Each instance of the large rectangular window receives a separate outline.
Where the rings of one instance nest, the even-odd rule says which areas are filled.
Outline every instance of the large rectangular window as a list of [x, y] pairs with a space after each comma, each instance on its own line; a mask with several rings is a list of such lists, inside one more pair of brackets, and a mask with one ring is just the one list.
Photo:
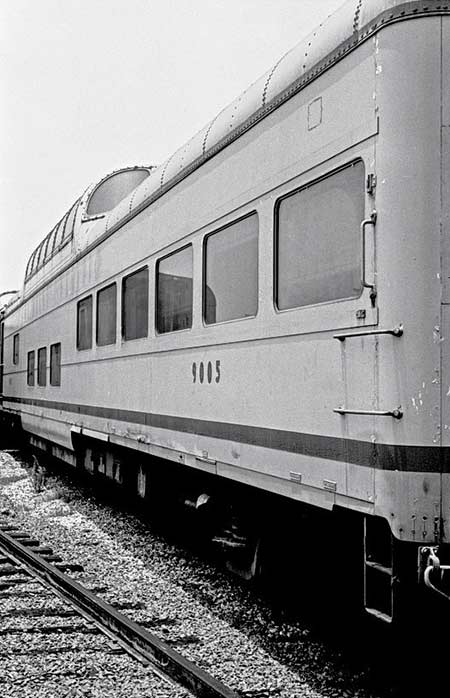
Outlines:
[[51, 345], [50, 350], [50, 385], [55, 386], [61, 386], [61, 343], [56, 343]]
[[122, 335], [124, 340], [128, 340], [146, 337], [148, 333], [148, 268], [146, 267], [122, 279]]
[[276, 211], [277, 235], [277, 276], [276, 303], [280, 310], [320, 303], [333, 300], [359, 297], [362, 290], [361, 277], [361, 258], [360, 225], [364, 217], [365, 205], [365, 189], [364, 164], [359, 161], [284, 198], [278, 203]]
[[157, 268], [157, 302], [156, 325], [158, 334], [180, 330], [192, 327], [193, 285], [193, 257], [192, 246], [190, 245], [158, 261]]
[[27, 383], [30, 387], [35, 385], [35, 351], [28, 351], [27, 358]]
[[13, 364], [16, 365], [19, 363], [19, 334], [15, 334], [13, 337]]
[[101, 346], [115, 343], [116, 339], [117, 285], [114, 283], [100, 290], [97, 294], [97, 310], [96, 333], [96, 343]]
[[81, 350], [90, 349], [92, 346], [92, 295], [91, 295], [78, 302], [77, 307], [77, 349]]
[[47, 351], [47, 347], [43, 347], [38, 350], [37, 382], [39, 386], [46, 386], [46, 371]]
[[217, 323], [240, 318], [255, 316], [257, 312], [258, 302], [258, 217], [256, 213], [208, 236], [205, 241], [204, 252], [205, 267], [204, 276], [204, 294], [203, 298], [204, 312], [204, 319], [207, 324]]

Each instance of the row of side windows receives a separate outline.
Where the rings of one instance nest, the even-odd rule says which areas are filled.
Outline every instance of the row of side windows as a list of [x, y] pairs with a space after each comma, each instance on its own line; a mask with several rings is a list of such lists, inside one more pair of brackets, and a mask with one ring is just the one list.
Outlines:
[[[203, 316], [206, 326], [247, 317], [253, 317], [257, 314], [258, 302], [258, 236], [259, 232], [258, 215], [253, 213], [248, 216], [206, 236], [204, 246]], [[189, 245], [157, 261], [156, 270], [157, 299], [156, 318], [156, 329], [159, 334], [181, 330], [192, 327], [193, 297], [193, 247]]]
[[[125, 341], [148, 336], [148, 268], [144, 268], [122, 279], [122, 334]], [[117, 301], [117, 284], [113, 283], [98, 291], [96, 298], [96, 342], [98, 346], [103, 346], [116, 343]], [[92, 348], [92, 334], [93, 296], [89, 295], [77, 303], [77, 349], [82, 350]]]
[[[61, 386], [61, 343], [55, 343], [50, 346], [50, 386]], [[42, 347], [37, 350], [37, 385], [42, 387], [47, 385], [47, 347]], [[35, 385], [36, 365], [36, 350], [30, 350], [27, 355], [27, 383], [30, 387]]]
[[[256, 315], [258, 296], [257, 266], [258, 262], [258, 214], [252, 215], [208, 236], [205, 242], [205, 263], [206, 293], [204, 307], [206, 325]], [[157, 261], [156, 273], [157, 295], [156, 328], [159, 334], [191, 328], [192, 324], [193, 286], [193, 254], [191, 244]], [[122, 334], [124, 341], [148, 336], [148, 299], [149, 281], [148, 268], [146, 267], [124, 278], [122, 282]], [[98, 291], [96, 299], [96, 343], [100, 346], [116, 343], [117, 285], [114, 283]], [[93, 295], [89, 295], [77, 303], [77, 348], [81, 350], [92, 348]]]
[[[275, 303], [279, 311], [336, 300], [358, 297], [362, 291], [361, 276], [360, 226], [365, 208], [364, 163], [357, 161], [336, 172], [286, 195], [277, 201], [275, 208]], [[207, 235], [204, 240], [203, 291], [203, 318], [206, 325], [255, 316], [258, 309], [258, 243], [259, 227], [258, 216], [255, 212]], [[160, 334], [192, 328], [193, 300], [193, 248], [190, 244], [156, 261], [156, 332]], [[124, 278], [122, 282], [122, 336], [124, 340], [146, 337], [148, 333], [148, 311], [149, 271], [145, 267]], [[99, 346], [116, 343], [117, 285], [113, 283], [97, 292], [96, 300], [96, 341]], [[90, 349], [92, 345], [93, 295], [89, 295], [77, 303], [77, 349]]]

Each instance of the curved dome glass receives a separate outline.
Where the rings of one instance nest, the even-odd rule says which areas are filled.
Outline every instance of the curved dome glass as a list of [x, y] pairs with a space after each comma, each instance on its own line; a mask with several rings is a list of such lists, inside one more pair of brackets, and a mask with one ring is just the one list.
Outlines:
[[134, 168], [136, 169], [118, 171], [109, 176], [97, 185], [90, 198], [87, 206], [86, 215], [93, 216], [102, 214], [111, 210], [143, 181], [150, 175], [149, 170], [142, 168]]

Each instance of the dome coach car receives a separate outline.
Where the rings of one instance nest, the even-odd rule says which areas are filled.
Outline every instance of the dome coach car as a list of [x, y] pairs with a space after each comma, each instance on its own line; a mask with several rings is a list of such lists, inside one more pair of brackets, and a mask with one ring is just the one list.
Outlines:
[[[229, 565], [249, 579], [261, 570], [264, 532], [283, 537], [283, 509], [290, 510], [289, 535], [300, 544], [290, 552], [306, 564], [313, 548], [326, 561], [335, 532], [342, 566], [360, 550], [361, 602], [368, 612], [387, 622], [403, 617], [416, 601], [449, 594], [450, 479], [450, 3], [440, 1], [350, 0], [160, 166], [121, 169], [87, 191], [46, 237], [29, 259], [22, 291], [2, 313], [2, 419], [16, 420], [32, 446], [63, 462], [131, 487], [149, 504], [163, 484], [203, 520], [201, 531], [223, 550]], [[308, 517], [319, 520], [327, 523], [304, 532]]]

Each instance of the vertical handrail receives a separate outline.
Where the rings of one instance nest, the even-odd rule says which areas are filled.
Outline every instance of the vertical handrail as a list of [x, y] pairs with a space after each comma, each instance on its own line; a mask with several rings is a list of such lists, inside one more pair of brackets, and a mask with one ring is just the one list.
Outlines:
[[368, 218], [364, 219], [361, 223], [360, 227], [361, 231], [361, 252], [362, 262], [361, 277], [362, 284], [364, 288], [368, 288], [373, 290], [375, 288], [374, 284], [369, 284], [366, 279], [366, 227], [369, 225], [375, 226], [377, 218], [377, 213], [374, 209]]

